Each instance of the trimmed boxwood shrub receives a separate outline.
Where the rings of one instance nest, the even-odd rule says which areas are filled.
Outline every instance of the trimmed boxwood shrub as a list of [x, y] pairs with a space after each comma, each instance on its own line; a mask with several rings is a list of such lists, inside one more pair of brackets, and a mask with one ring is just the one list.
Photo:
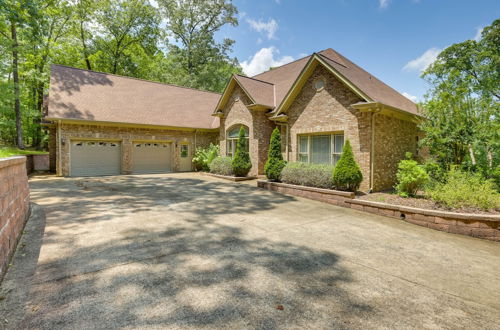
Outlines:
[[247, 142], [245, 138], [245, 131], [243, 127], [241, 127], [239, 133], [238, 141], [237, 142], [235, 154], [232, 160], [232, 168], [234, 175], [238, 177], [242, 177], [246, 176], [249, 172], [252, 166], [249, 154], [246, 149], [246, 144]]
[[270, 141], [270, 145], [268, 153], [268, 158], [265, 165], [264, 169], [267, 177], [270, 181], [280, 181], [281, 173], [286, 164], [282, 157], [281, 148], [281, 140], [279, 128], [275, 128], [271, 136]]
[[209, 165], [210, 169], [210, 173], [212, 173], [222, 175], [231, 176], [233, 175], [232, 164], [232, 158], [230, 157], [216, 157]]
[[333, 165], [312, 164], [297, 162], [292, 162], [286, 164], [281, 173], [281, 181], [286, 183], [320, 188], [331, 189], [333, 188], [332, 176], [331, 175], [333, 169]]
[[345, 144], [343, 148], [342, 154], [333, 171], [333, 175], [332, 176], [334, 185], [336, 189], [341, 190], [356, 192], [360, 185], [363, 179], [362, 173], [359, 166], [355, 160], [349, 140], [346, 140]]

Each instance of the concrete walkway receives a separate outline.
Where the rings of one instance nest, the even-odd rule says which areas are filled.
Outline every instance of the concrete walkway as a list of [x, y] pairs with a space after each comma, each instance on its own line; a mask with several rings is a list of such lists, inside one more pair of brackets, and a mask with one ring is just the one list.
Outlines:
[[264, 191], [246, 184], [231, 183], [194, 173], [163, 175], [65, 179], [61, 178], [31, 179], [33, 213], [12, 265], [0, 289], [0, 328], [22, 329], [199, 328], [222, 329], [422, 328], [498, 329], [500, 322], [500, 244], [436, 231], [391, 219], [308, 200]]

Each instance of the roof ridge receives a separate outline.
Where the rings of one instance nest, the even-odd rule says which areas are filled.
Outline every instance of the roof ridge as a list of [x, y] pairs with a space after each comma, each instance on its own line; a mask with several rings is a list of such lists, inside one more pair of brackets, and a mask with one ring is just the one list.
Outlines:
[[[400, 92], [383, 81], [374, 75], [355, 63], [350, 60], [346, 57], [336, 51], [335, 51], [338, 55], [348, 62], [349, 62], [353, 65], [352, 66], [356, 67], [366, 73], [369, 77], [369, 79], [375, 79], [380, 83], [397, 93], [402, 97], [403, 97], [410, 102], [418, 106], [417, 103], [414, 102], [406, 97]], [[338, 62], [333, 61], [336, 63]]]
[[261, 82], [275, 86], [274, 85], [274, 83], [269, 82], [262, 80], [251, 77], [245, 76], [238, 74], [234, 74], [237, 76], [250, 79]]
[[51, 66], [57, 66], [76, 70], [94, 73], [114, 76], [117, 77], [128, 79], [135, 80], [143, 82], [158, 84], [168, 86], [180, 88], [193, 90], [195, 91], [215, 94], [220, 95], [222, 95], [222, 93], [198, 89], [190, 87], [166, 83], [155, 81], [139, 78], [109, 73], [98, 71], [79, 68], [73, 67], [66, 65], [52, 63]]
[[288, 63], [275, 67], [269, 70], [265, 71], [253, 76], [254, 77], [256, 77], [265, 73], [276, 70], [276, 69], [281, 68], [283, 67], [299, 61], [311, 56], [313, 55], [311, 54], [310, 54], [303, 57], [297, 59]]
[[[323, 54], [320, 52], [317, 53], [317, 54], [328, 59], [333, 62], [337, 63], [337, 64], [342, 66], [348, 69], [349, 67], [329, 57], [324, 54]], [[339, 53], [338, 55], [340, 55]]]

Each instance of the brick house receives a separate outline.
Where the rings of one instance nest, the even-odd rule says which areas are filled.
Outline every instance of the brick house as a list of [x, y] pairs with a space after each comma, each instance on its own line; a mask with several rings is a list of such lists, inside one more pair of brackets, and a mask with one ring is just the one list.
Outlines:
[[57, 65], [52, 65], [51, 70], [50, 87], [45, 121], [49, 123], [49, 148], [51, 169], [61, 176], [82, 176], [155, 173], [192, 170], [192, 156], [196, 147], [217, 143], [219, 120], [211, 116], [212, 111], [220, 98], [220, 94], [171, 85]]
[[356, 160], [360, 165], [364, 178], [360, 190], [383, 190], [393, 186], [398, 162], [409, 152], [417, 153], [417, 144], [420, 133], [416, 124], [421, 117], [414, 103], [332, 49], [328, 49], [252, 77], [234, 75], [228, 84], [213, 114], [220, 118], [220, 145], [222, 154], [233, 155], [235, 142], [235, 134], [242, 125], [248, 133], [249, 149], [253, 166], [250, 174], [262, 174], [267, 157], [269, 139], [273, 129], [277, 127], [281, 129], [283, 158], [289, 161], [335, 164], [340, 156], [345, 139], [350, 140]]
[[[60, 175], [83, 175], [149, 173], [190, 170], [193, 150], [198, 146], [219, 140], [222, 155], [233, 156], [239, 129], [242, 125], [247, 133], [249, 151], [253, 166], [250, 174], [263, 174], [271, 132], [276, 126], [281, 129], [283, 157], [289, 161], [334, 164], [338, 161], [345, 140], [350, 139], [355, 157], [363, 172], [364, 179], [360, 190], [383, 190], [393, 186], [397, 164], [407, 151], [418, 153], [417, 144], [420, 133], [416, 124], [422, 118], [414, 103], [332, 49], [327, 49], [252, 77], [233, 75], [222, 95], [186, 88], [60, 66], [52, 66], [47, 119], [50, 123], [50, 148], [52, 162]], [[103, 162], [115, 164], [103, 166]]]

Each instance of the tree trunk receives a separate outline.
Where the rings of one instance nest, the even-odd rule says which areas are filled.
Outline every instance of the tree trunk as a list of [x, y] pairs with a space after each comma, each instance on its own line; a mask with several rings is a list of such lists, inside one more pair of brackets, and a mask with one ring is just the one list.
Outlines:
[[18, 47], [17, 32], [15, 22], [11, 20], [11, 36], [13, 44], [12, 52], [13, 58], [12, 66], [13, 66], [14, 97], [15, 97], [14, 108], [16, 119], [16, 129], [17, 147], [20, 149], [25, 149], [24, 141], [23, 140], [22, 121], [20, 105], [20, 89], [19, 85], [18, 62]]
[[476, 166], [476, 160], [475, 156], [474, 151], [471, 144], [468, 145], [469, 152], [471, 159], [472, 165]]
[[80, 32], [83, 49], [83, 53], [85, 62], [88, 70], [92, 70], [91, 63], [89, 59], [88, 52], [85, 40], [85, 32], [83, 26], [83, 19], [80, 23]]

